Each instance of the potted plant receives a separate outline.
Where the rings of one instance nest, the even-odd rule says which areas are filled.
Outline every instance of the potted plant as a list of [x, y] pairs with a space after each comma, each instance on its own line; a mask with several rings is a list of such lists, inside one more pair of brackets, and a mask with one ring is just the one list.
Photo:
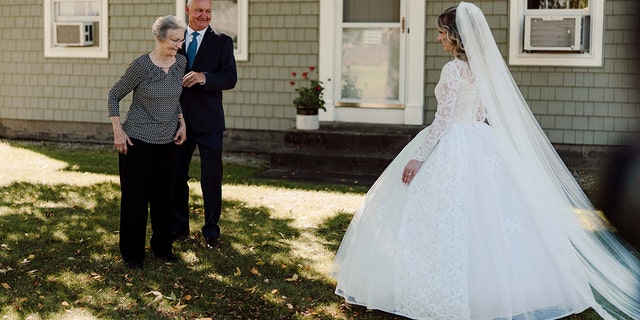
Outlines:
[[294, 79], [289, 82], [291, 86], [295, 86], [299, 84], [295, 89], [297, 96], [293, 99], [293, 103], [296, 108], [296, 128], [303, 130], [311, 130], [319, 128], [319, 124], [318, 113], [319, 109], [326, 110], [324, 106], [323, 93], [324, 88], [321, 81], [314, 79], [310, 79], [310, 73], [315, 72], [315, 67], [311, 66], [307, 70], [301, 73], [299, 80], [297, 80], [298, 73], [294, 71], [291, 74]]

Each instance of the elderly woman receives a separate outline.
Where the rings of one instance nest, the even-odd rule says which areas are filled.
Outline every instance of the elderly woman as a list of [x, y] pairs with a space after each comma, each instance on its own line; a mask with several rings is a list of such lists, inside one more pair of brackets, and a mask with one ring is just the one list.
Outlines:
[[[118, 82], [110, 90], [108, 96], [108, 110], [114, 133], [114, 145], [119, 153], [119, 170], [122, 196], [120, 218], [120, 249], [124, 262], [129, 268], [142, 269], [145, 252], [146, 224], [148, 211], [151, 217], [152, 233], [150, 244], [152, 252], [158, 257], [166, 261], [173, 261], [177, 259], [172, 250], [172, 209], [174, 177], [175, 148], [186, 140], [186, 129], [179, 101], [182, 88], [182, 79], [186, 64], [186, 58], [182, 55], [176, 55], [184, 40], [186, 26], [183, 20], [174, 16], [164, 16], [157, 19], [151, 28], [156, 39], [156, 45], [154, 50], [135, 59]], [[129, 92], [133, 92], [133, 98], [125, 121], [121, 124], [119, 103]]]

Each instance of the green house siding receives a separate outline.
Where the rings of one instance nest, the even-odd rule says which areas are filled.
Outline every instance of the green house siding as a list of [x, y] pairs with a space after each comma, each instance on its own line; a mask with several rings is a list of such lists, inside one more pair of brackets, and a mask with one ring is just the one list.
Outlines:
[[[159, 15], [175, 14], [175, 0], [134, 1], [109, 0], [109, 57], [105, 59], [73, 58], [45, 58], [43, 50], [43, 0], [3, 0], [0, 7], [0, 137], [27, 137], [36, 138], [109, 140], [111, 135], [106, 108], [106, 94], [134, 58], [153, 49], [154, 40], [149, 27]], [[553, 143], [587, 145], [616, 145], [640, 126], [640, 95], [638, 91], [638, 48], [634, 45], [638, 36], [635, 27], [640, 2], [633, 0], [606, 0], [606, 7], [603, 59], [603, 67], [534, 67], [510, 66], [512, 73], [535, 115]], [[236, 88], [223, 94], [228, 129], [239, 130], [285, 131], [295, 125], [295, 110], [291, 103], [295, 93], [289, 83], [292, 71], [299, 72], [309, 66], [318, 66], [319, 38], [319, 0], [278, 1], [266, 0], [249, 0], [249, 61], [237, 61], [239, 80]], [[443, 66], [449, 59], [436, 41], [435, 20], [440, 11], [458, 2], [427, 0], [425, 52], [425, 124], [432, 121], [436, 106], [433, 90]], [[486, 14], [500, 49], [505, 55], [508, 51], [509, 1], [481, 1], [474, 1]], [[123, 116], [131, 99], [127, 98], [121, 103]]]

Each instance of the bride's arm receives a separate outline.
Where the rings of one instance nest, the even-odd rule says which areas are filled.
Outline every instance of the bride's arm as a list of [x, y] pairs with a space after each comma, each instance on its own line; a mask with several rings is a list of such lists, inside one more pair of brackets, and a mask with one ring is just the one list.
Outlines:
[[460, 79], [453, 63], [448, 63], [443, 68], [440, 80], [442, 93], [438, 102], [437, 110], [432, 124], [428, 127], [426, 136], [416, 153], [403, 169], [402, 182], [407, 185], [411, 182], [413, 178], [420, 168], [425, 159], [429, 156], [435, 146], [441, 138], [452, 121], [455, 105], [458, 95], [458, 86]]
[[449, 63], [443, 69], [441, 75], [441, 88], [442, 94], [438, 104], [433, 123], [427, 129], [426, 137], [416, 153], [412, 158], [421, 162], [425, 160], [430, 154], [452, 121], [455, 105], [458, 95], [458, 85], [460, 80], [453, 64]]

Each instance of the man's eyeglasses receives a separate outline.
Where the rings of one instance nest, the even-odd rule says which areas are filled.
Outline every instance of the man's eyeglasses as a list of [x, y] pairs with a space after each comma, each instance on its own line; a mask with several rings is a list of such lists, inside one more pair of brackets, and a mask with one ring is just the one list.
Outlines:
[[165, 38], [171, 41], [176, 45], [178, 46], [182, 45], [185, 41], [185, 39], [176, 39], [168, 38], [169, 37]]

